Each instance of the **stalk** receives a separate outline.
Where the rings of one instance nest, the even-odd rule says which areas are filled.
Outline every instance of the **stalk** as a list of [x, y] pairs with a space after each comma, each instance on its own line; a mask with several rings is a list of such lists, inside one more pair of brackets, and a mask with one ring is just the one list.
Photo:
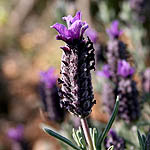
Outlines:
[[84, 135], [89, 148], [89, 150], [94, 150], [92, 139], [90, 133], [88, 125], [86, 118], [82, 118], [81, 121], [81, 125], [83, 129]]

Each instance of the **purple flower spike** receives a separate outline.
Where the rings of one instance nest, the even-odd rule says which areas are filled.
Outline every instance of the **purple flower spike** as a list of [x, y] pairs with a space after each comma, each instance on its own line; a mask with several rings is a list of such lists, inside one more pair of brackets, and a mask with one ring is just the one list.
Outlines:
[[23, 137], [24, 129], [25, 128], [21, 125], [19, 125], [15, 128], [10, 128], [7, 133], [8, 137], [13, 140], [17, 141], [21, 141]]
[[44, 72], [45, 71], [41, 71], [40, 74], [40, 78], [41, 82], [43, 82], [45, 84], [46, 88], [52, 88], [53, 85], [56, 84], [57, 77], [54, 75], [55, 69], [53, 68], [49, 68], [48, 70]]
[[107, 137], [105, 138], [104, 143], [105, 149], [109, 149], [109, 147], [113, 145], [115, 150], [125, 150], [126, 146], [126, 142], [125, 141], [122, 137], [118, 136], [116, 132], [115, 131], [111, 129], [109, 132]]
[[90, 38], [93, 43], [96, 43], [98, 38], [98, 34], [94, 29], [90, 28], [89, 27], [86, 31], [86, 35]]
[[56, 36], [57, 41], [58, 40], [62, 40], [67, 43], [70, 42], [71, 42], [75, 39], [78, 39], [83, 36], [83, 34], [88, 27], [88, 24], [87, 23], [82, 21], [81, 18], [81, 13], [78, 11], [75, 16], [76, 17], [73, 17], [70, 15], [66, 17], [61, 18], [65, 21], [66, 21], [67, 25], [67, 27], [62, 24], [57, 23], [52, 26], [51, 27], [55, 29], [56, 29], [59, 34], [59, 35]]
[[133, 67], [131, 67], [129, 63], [124, 60], [120, 61], [118, 63], [118, 75], [120, 75], [124, 77], [126, 77], [133, 74], [135, 71]]
[[106, 31], [108, 34], [110, 38], [117, 38], [124, 32], [121, 30], [119, 30], [119, 22], [116, 20], [112, 22], [111, 27], [106, 30]]
[[102, 71], [98, 71], [97, 74], [99, 76], [109, 78], [110, 77], [112, 73], [111, 74], [109, 65], [104, 65], [102, 69]]

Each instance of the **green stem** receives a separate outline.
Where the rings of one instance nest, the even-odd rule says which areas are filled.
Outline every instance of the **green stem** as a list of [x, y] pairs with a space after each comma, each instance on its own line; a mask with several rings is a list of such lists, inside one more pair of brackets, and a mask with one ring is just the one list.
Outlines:
[[82, 118], [81, 121], [81, 125], [83, 129], [84, 134], [86, 139], [86, 141], [89, 147], [89, 150], [94, 150], [92, 139], [90, 134], [88, 124], [86, 119], [84, 118]]

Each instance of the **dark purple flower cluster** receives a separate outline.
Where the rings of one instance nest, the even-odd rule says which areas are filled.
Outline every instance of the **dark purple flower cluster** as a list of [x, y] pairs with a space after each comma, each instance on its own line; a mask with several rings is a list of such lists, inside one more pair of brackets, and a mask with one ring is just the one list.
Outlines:
[[48, 119], [56, 122], [62, 122], [64, 120], [65, 114], [64, 110], [60, 107], [60, 99], [59, 97], [56, 83], [57, 79], [56, 75], [54, 73], [54, 68], [51, 68], [47, 70], [48, 71], [42, 72], [40, 74], [41, 79], [40, 86], [40, 92], [42, 100], [42, 102], [44, 106], [44, 111], [46, 112], [47, 116]]
[[119, 82], [118, 83], [116, 91], [116, 93], [120, 98], [119, 109], [118, 114], [119, 112], [119, 117], [124, 120], [128, 123], [129, 123], [138, 119], [140, 114], [140, 108], [139, 104], [138, 99], [139, 94], [136, 86], [136, 82], [130, 78], [121, 78]]
[[85, 23], [87, 22], [82, 22], [81, 17], [81, 13], [77, 12], [75, 16], [75, 17], [70, 16], [64, 17], [62, 18], [67, 22], [68, 30], [64, 25], [60, 24], [57, 23], [51, 27], [55, 28], [58, 31], [59, 35], [57, 35], [57, 39], [65, 41], [67, 45], [61, 48], [63, 51], [61, 67], [61, 79], [59, 79], [59, 83], [61, 84], [61, 88], [59, 91], [59, 95], [61, 99], [61, 103], [62, 107], [66, 108], [67, 110], [76, 115], [83, 118], [89, 115], [91, 111], [92, 107], [95, 103], [93, 92], [93, 90], [91, 80], [91, 75], [90, 70], [95, 69], [94, 64], [95, 66], [94, 51], [93, 44], [88, 37], [87, 41], [83, 38], [83, 34], [88, 27], [89, 26]]
[[[119, 111], [118, 116], [122, 119], [126, 121], [128, 123], [132, 121], [137, 120], [139, 117], [139, 112], [138, 92], [135, 81], [133, 79], [133, 75], [135, 71], [133, 67], [126, 61], [128, 61], [129, 53], [126, 48], [126, 45], [121, 41], [118, 38], [122, 32], [122, 31], [119, 30], [117, 21], [115, 21], [107, 31], [109, 33], [110, 39], [108, 43], [106, 54], [107, 64], [103, 66], [103, 67], [102, 71], [99, 71], [98, 74], [100, 76], [105, 76], [111, 83], [106, 82], [106, 85], [104, 85], [103, 96], [104, 103], [107, 108], [108, 111], [111, 115], [115, 101], [115, 99], [118, 94], [120, 98]], [[111, 99], [110, 101], [110, 96], [108, 97], [107, 95], [111, 95]]]
[[106, 150], [111, 146], [113, 145], [115, 150], [125, 150], [126, 146], [125, 141], [122, 137], [119, 137], [115, 131], [111, 129], [108, 134], [108, 135], [104, 141], [104, 145]]

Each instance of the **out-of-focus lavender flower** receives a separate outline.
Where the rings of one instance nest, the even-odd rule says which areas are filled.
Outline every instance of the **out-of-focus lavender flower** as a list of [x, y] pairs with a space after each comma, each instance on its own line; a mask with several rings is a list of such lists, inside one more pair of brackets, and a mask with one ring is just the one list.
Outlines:
[[118, 72], [117, 70], [118, 75], [120, 75], [124, 77], [128, 77], [127, 76], [133, 75], [133, 74], [135, 71], [136, 70], [132, 67], [130, 65], [127, 61], [123, 60], [121, 61], [119, 61], [118, 64]]
[[[133, 67], [131, 67], [129, 63], [127, 61], [129, 57], [130, 56], [125, 44], [117, 38], [123, 32], [118, 29], [118, 22], [113, 22], [111, 28], [107, 31], [110, 36], [110, 38], [107, 45], [106, 56], [106, 63], [109, 67], [109, 70], [106, 66], [106, 70], [105, 74], [103, 71], [103, 75], [105, 75], [109, 80], [111, 84], [107, 82], [105, 83], [103, 93], [103, 101], [104, 105], [108, 108], [106, 110], [111, 114], [113, 109], [112, 109], [115, 103], [115, 98], [116, 98], [118, 94], [120, 98], [119, 110], [118, 117], [123, 120], [127, 123], [129, 123], [138, 119], [140, 115], [140, 108], [138, 100], [139, 93], [136, 86], [136, 82], [132, 79], [134, 71], [135, 71]], [[111, 101], [108, 95], [111, 95]], [[102, 74], [100, 71], [100, 75]]]
[[149, 93], [150, 95], [150, 68], [147, 68], [144, 72], [142, 76], [142, 89], [144, 93]]
[[108, 134], [108, 135], [104, 141], [105, 150], [106, 149], [107, 149], [111, 146], [113, 145], [115, 150], [125, 150], [126, 146], [125, 140], [121, 137], [119, 137], [115, 131], [111, 129], [110, 130]]
[[59, 34], [56, 39], [62, 40], [68, 44], [60, 49], [64, 50], [63, 51], [61, 67], [61, 79], [59, 79], [59, 83], [61, 84], [61, 87], [59, 91], [59, 95], [61, 99], [61, 106], [65, 108], [72, 113], [78, 116], [83, 118], [89, 115], [91, 111], [92, 106], [95, 104], [92, 85], [91, 80], [91, 75], [90, 71], [95, 68], [94, 50], [93, 45], [89, 38], [86, 41], [83, 37], [84, 30], [85, 31], [88, 27], [87, 23], [81, 21], [81, 13], [77, 12], [75, 16], [75, 17], [70, 16], [64, 17], [62, 18], [67, 22], [68, 28], [68, 29], [64, 26], [60, 24], [57, 23], [51, 27], [55, 28], [59, 33]]
[[11, 149], [14, 150], [26, 150], [30, 149], [29, 143], [28, 142], [24, 137], [24, 127], [23, 125], [19, 125], [13, 128], [8, 129], [7, 134], [7, 135], [12, 141], [12, 145]]
[[107, 46], [106, 57], [106, 61], [110, 68], [111, 75], [111, 79], [116, 82], [117, 78], [116, 80], [117, 75], [118, 63], [119, 60], [127, 60], [129, 56], [129, 52], [128, 52], [125, 44], [121, 41], [117, 39], [111, 39], [110, 37], [110, 39]]
[[23, 138], [24, 131], [24, 127], [22, 125], [18, 125], [16, 128], [10, 128], [7, 133], [8, 137], [13, 140], [16, 141], [21, 141]]
[[119, 118], [123, 119], [126, 123], [131, 123], [133, 121], [139, 120], [138, 119], [140, 115], [140, 107], [138, 99], [139, 93], [137, 89], [136, 82], [130, 77], [131, 78], [126, 78], [122, 77], [118, 83], [116, 89], [115, 94], [119, 96], [120, 98], [119, 108], [118, 113]]
[[91, 40], [93, 43], [96, 43], [98, 38], [98, 33], [96, 32], [97, 31], [91, 28], [88, 28], [85, 33]]
[[82, 21], [81, 18], [81, 13], [78, 11], [75, 16], [76, 17], [71, 17], [73, 16], [69, 15], [66, 17], [61, 18], [65, 21], [66, 21], [67, 25], [67, 27], [62, 24], [57, 23], [52, 26], [51, 27], [55, 29], [56, 29], [59, 34], [59, 35], [56, 36], [57, 40], [62, 40], [67, 43], [73, 42], [73, 40], [81, 38], [83, 35], [83, 34], [88, 27], [88, 24], [87, 23]]
[[54, 68], [49, 68], [48, 70], [44, 72], [44, 71], [40, 73], [40, 78], [41, 76], [40, 83], [40, 92], [42, 100], [42, 102], [44, 106], [44, 110], [47, 114], [46, 118], [53, 121], [58, 122], [62, 122], [64, 119], [65, 114], [63, 108], [60, 107], [60, 99], [58, 93], [56, 82], [57, 78], [58, 77], [54, 74], [55, 70]]
[[115, 39], [113, 38], [117, 38], [124, 32], [121, 30], [119, 30], [119, 23], [116, 19], [115, 21], [113, 21], [110, 27], [110, 29], [109, 27], [106, 31], [108, 34], [110, 38]]
[[109, 78], [111, 75], [110, 69], [109, 65], [104, 65], [102, 69], [102, 71], [97, 71], [97, 76]]
[[44, 82], [45, 87], [48, 88], [52, 88], [54, 84], [55, 86], [57, 78], [55, 74], [54, 75], [55, 69], [53, 68], [49, 68], [48, 70], [44, 72], [42, 70], [40, 73], [40, 79], [43, 84]]

